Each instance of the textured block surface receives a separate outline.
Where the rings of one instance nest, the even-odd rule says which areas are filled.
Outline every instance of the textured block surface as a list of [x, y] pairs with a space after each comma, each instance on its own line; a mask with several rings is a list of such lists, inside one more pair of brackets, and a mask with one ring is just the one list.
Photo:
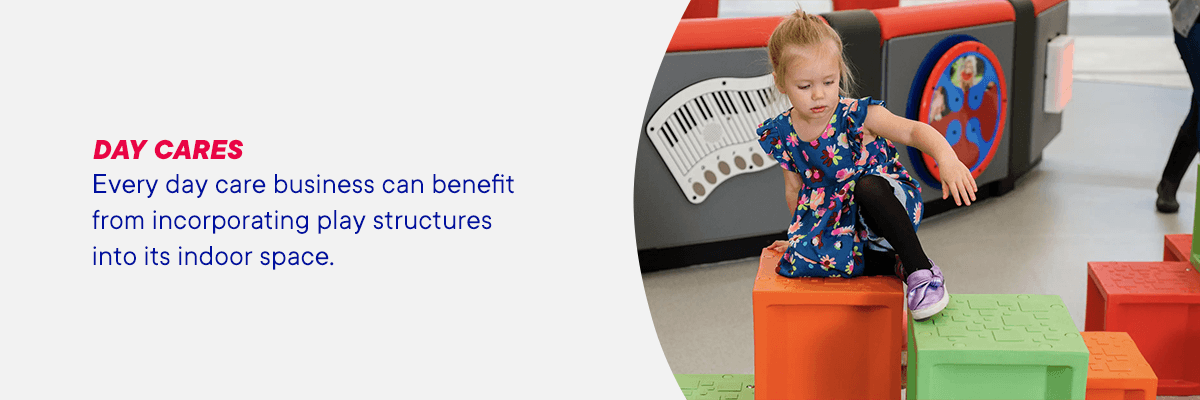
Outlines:
[[1045, 295], [979, 295], [953, 294], [946, 309], [929, 320], [920, 322], [910, 321], [907, 399], [1084, 399], [1089, 352], [1060, 297]]
[[1135, 399], [1152, 400], [1156, 398], [1157, 379], [1151, 367], [1142, 356], [1131, 337], [1126, 332], [1083, 332], [1082, 336], [1088, 348], [1090, 356], [1086, 396], [1088, 400], [1130, 400]]
[[1142, 355], [1153, 369], [1158, 379], [1157, 396], [1200, 395], [1200, 277], [1189, 262], [1092, 262], [1088, 264], [1089, 277], [1085, 331], [1127, 332], [1136, 344]]
[[1100, 283], [1099, 288], [1108, 295], [1133, 295], [1129, 300], [1160, 302], [1164, 300], [1163, 295], [1185, 301], [1192, 295], [1200, 294], [1200, 274], [1196, 274], [1189, 262], [1090, 262], [1089, 273]]
[[731, 374], [720, 375], [712, 374], [676, 374], [675, 377], [683, 393], [686, 400], [755, 400], [754, 375], [739, 374], [735, 375]]
[[756, 393], [762, 399], [899, 399], [901, 350], [904, 300], [899, 279], [892, 277], [822, 278], [786, 278], [775, 273], [780, 254], [764, 249], [753, 292], [754, 341]]

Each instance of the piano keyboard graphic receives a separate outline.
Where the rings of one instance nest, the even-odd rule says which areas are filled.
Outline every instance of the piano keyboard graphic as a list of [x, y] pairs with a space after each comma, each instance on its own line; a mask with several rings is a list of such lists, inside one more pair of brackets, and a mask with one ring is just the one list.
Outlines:
[[762, 150], [757, 141], [756, 129], [760, 123], [781, 113], [791, 107], [789, 100], [775, 90], [772, 78], [770, 74], [752, 78], [736, 78], [720, 77], [699, 82], [685, 88], [665, 101], [648, 121], [645, 131], [689, 201], [699, 205], [717, 186], [736, 175], [764, 170], [778, 162]]

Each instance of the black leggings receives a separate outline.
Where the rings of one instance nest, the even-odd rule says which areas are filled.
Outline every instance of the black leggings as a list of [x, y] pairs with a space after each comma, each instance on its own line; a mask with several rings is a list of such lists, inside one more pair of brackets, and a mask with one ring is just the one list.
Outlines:
[[863, 175], [857, 182], [854, 191], [855, 201], [863, 218], [875, 233], [887, 240], [895, 250], [895, 253], [864, 250], [864, 275], [895, 275], [894, 268], [898, 257], [908, 274], [921, 269], [930, 269], [931, 265], [921, 246], [907, 211], [894, 195], [893, 188], [885, 178], [875, 175]]
[[1196, 91], [1200, 84], [1200, 32], [1194, 26], [1186, 38], [1175, 32], [1174, 39], [1193, 88], [1190, 111], [1181, 126], [1162, 176], [1162, 180], [1171, 182], [1176, 188], [1197, 154], [1200, 141], [1200, 130], [1198, 126], [1200, 99]]
[[1199, 147], [1197, 135], [1198, 104], [1194, 93], [1193, 95], [1191, 108], [1180, 129], [1175, 140], [1162, 176], [1162, 180], [1172, 183], [1172, 187], [1178, 187], [1183, 177], [1188, 170], [1196, 156]]

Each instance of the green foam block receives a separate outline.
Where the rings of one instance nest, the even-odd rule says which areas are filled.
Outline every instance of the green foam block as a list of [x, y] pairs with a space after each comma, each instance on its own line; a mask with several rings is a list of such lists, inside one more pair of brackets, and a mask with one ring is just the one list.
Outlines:
[[[1200, 271], [1200, 240], [1193, 239], [1190, 260], [1189, 260], [1194, 268], [1198, 271]], [[1196, 238], [1197, 228], [1200, 224], [1200, 207], [1195, 207], [1194, 213], [1193, 230], [1193, 238]], [[1200, 180], [1197, 180], [1197, 193], [1200, 194]], [[1200, 170], [1200, 164], [1196, 167]]]
[[687, 400], [754, 400], [753, 375], [739, 374], [735, 375], [731, 374], [720, 375], [716, 374], [676, 374], [675, 377]]
[[908, 341], [908, 362], [907, 399], [1085, 399], [1089, 352], [1061, 297], [1050, 295], [981, 295], [959, 294], [952, 296], [946, 309], [931, 319], [920, 322], [910, 321]]

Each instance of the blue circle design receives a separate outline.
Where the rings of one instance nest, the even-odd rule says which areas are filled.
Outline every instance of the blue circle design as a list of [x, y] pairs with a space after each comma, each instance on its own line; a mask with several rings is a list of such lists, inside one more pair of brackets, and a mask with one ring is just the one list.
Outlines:
[[945, 136], [949, 144], [952, 145], [956, 144], [962, 139], [963, 135], [961, 122], [957, 120], [949, 122]]

